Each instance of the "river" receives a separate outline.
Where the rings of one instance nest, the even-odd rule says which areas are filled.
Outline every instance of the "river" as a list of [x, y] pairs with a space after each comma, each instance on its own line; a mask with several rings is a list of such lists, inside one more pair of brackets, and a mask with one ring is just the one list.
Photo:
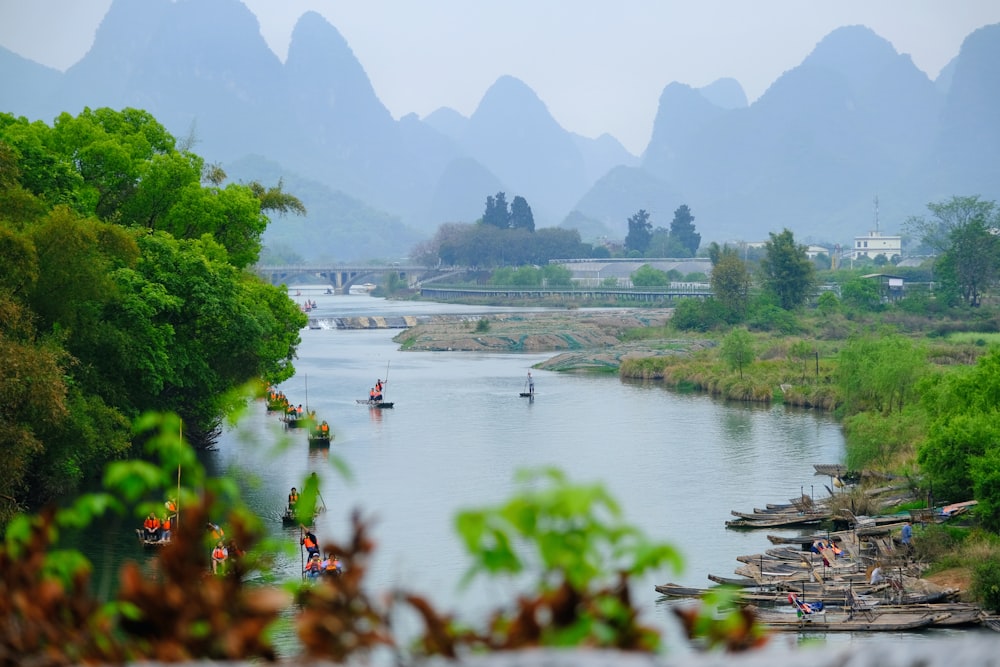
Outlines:
[[[625, 519], [653, 539], [667, 541], [680, 550], [686, 564], [682, 572], [663, 571], [634, 582], [633, 600], [670, 640], [678, 635], [671, 608], [652, 588], [657, 583], [708, 586], [707, 574], [732, 575], [739, 555], [761, 552], [770, 546], [763, 532], [726, 530], [724, 524], [733, 509], [749, 511], [768, 502], [783, 502], [803, 492], [822, 496], [830, 479], [814, 475], [813, 464], [842, 461], [844, 445], [840, 426], [830, 414], [781, 406], [763, 406], [719, 401], [700, 394], [679, 393], [654, 382], [626, 382], [613, 375], [569, 374], [534, 370], [536, 398], [519, 398], [532, 365], [553, 355], [401, 351], [392, 339], [400, 330], [342, 330], [326, 328], [303, 330], [294, 376], [280, 387], [294, 404], [302, 403], [330, 423], [335, 437], [329, 451], [309, 449], [304, 431], [283, 432], [277, 418], [257, 402], [237, 428], [225, 431], [216, 450], [205, 455], [206, 466], [216, 474], [233, 474], [241, 481], [249, 505], [269, 521], [271, 534], [297, 541], [297, 530], [281, 526], [280, 518], [289, 489], [314, 471], [322, 478], [322, 496], [329, 510], [317, 520], [317, 535], [346, 540], [351, 510], [359, 507], [372, 521], [377, 548], [368, 583], [374, 593], [400, 586], [427, 596], [439, 607], [475, 622], [496, 605], [514, 599], [510, 582], [481, 582], [461, 591], [457, 584], [469, 565], [452, 523], [457, 509], [497, 504], [511, 496], [517, 468], [557, 466], [576, 482], [602, 482], [621, 505]], [[468, 314], [470, 327], [479, 314], [498, 309], [417, 302], [393, 302], [366, 296], [326, 295], [319, 289], [302, 287], [302, 297], [317, 301], [316, 319], [352, 315], [425, 315], [445, 312]], [[374, 410], [358, 404], [378, 378], [387, 380], [385, 398], [395, 403], [394, 409]], [[131, 538], [92, 555], [118, 562], [125, 556], [144, 558]], [[279, 576], [299, 577], [300, 556], [289, 553], [277, 559]], [[347, 481], [330, 464], [336, 456], [352, 471]], [[833, 643], [866, 639], [830, 635], [825, 641]]]

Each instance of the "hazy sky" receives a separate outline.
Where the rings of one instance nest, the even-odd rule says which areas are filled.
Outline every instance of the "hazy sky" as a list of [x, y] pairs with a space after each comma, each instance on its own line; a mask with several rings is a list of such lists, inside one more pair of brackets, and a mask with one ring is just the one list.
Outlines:
[[[824, 36], [841, 25], [868, 25], [932, 78], [957, 54], [964, 38], [978, 27], [1000, 22], [1000, 0], [588, 0], [425, 0], [243, 0], [258, 17], [263, 37], [283, 61], [294, 22], [308, 9], [321, 13], [345, 38], [366, 71], [379, 98], [396, 118], [413, 111], [422, 117], [444, 105], [470, 116], [490, 85], [506, 73], [530, 85], [563, 128], [591, 137], [610, 132], [636, 155], [646, 148], [662, 88], [675, 80], [698, 88], [725, 76], [738, 79], [752, 102], [783, 72], [798, 65]], [[40, 63], [63, 70], [78, 61], [92, 45], [95, 30], [112, 2], [108, 0], [0, 0], [0, 45]]]

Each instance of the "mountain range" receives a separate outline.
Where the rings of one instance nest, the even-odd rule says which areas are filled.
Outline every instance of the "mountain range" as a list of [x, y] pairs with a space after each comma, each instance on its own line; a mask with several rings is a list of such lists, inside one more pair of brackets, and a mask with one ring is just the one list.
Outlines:
[[645, 208], [654, 227], [669, 227], [675, 208], [688, 204], [704, 241], [764, 241], [770, 232], [789, 228], [800, 242], [847, 244], [879, 225], [884, 233], [900, 233], [906, 217], [926, 214], [926, 204], [965, 194], [1000, 201], [1000, 23], [970, 33], [954, 60], [933, 81], [887, 41], [865, 26], [846, 26], [830, 32], [800, 64], [784, 73], [751, 105], [737, 81], [726, 78], [699, 89], [675, 81], [662, 90], [650, 142], [640, 156], [631, 155], [612, 135], [589, 139], [561, 128], [536, 93], [516, 77], [502, 76], [486, 92], [469, 118], [445, 107], [421, 118], [412, 113], [395, 120], [379, 99], [362, 66], [339, 31], [316, 12], [307, 12], [297, 22], [283, 63], [266, 44], [255, 15], [238, 0], [114, 0], [87, 55], [65, 72], [48, 68], [0, 47], [0, 110], [51, 123], [60, 112], [79, 113], [84, 107], [143, 108], [153, 114], [171, 133], [236, 180], [282, 184], [310, 210], [304, 218], [276, 218], [265, 234], [265, 244], [275, 253], [311, 261], [402, 257], [445, 222], [471, 222], [482, 216], [487, 196], [500, 192], [527, 199], [538, 226], [576, 227], [585, 241], [625, 238], [628, 217]]

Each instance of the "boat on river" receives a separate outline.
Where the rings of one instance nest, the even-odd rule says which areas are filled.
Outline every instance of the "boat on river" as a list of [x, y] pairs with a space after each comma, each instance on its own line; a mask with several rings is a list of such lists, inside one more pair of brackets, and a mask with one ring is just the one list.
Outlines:
[[[300, 523], [296, 517], [292, 508], [287, 508], [282, 516], [282, 523], [284, 527], [296, 526]], [[312, 523], [315, 523], [315, 519], [321, 515], [326, 510], [325, 506], [317, 506], [314, 512]]]
[[317, 424], [313, 419], [309, 427], [308, 438], [308, 442], [311, 447], [321, 447], [329, 445], [333, 437], [329, 425], [325, 420]]
[[359, 404], [366, 405], [371, 408], [376, 409], [384, 409], [393, 408], [395, 402], [379, 401], [368, 399], [356, 399], [356, 403]]
[[164, 539], [154, 539], [148, 536], [146, 532], [143, 528], [136, 528], [135, 530], [140, 546], [144, 548], [149, 548], [153, 549], [165, 546], [171, 542], [170, 538]]
[[945, 612], [930, 611], [925, 609], [907, 610], [891, 610], [883, 611], [876, 609], [858, 611], [854, 610], [840, 611], [825, 608], [811, 613], [799, 613], [794, 610], [782, 611], [752, 607], [756, 618], [762, 625], [773, 630], [803, 632], [863, 632], [912, 630], [924, 628], [944, 623], [949, 615]]

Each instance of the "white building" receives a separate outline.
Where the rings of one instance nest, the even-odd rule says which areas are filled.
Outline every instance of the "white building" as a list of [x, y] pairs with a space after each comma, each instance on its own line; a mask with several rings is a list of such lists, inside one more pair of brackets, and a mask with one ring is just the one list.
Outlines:
[[890, 260], [895, 256], [902, 256], [902, 236], [894, 236], [884, 235], [877, 231], [870, 231], [867, 235], [855, 237], [853, 249], [844, 253], [845, 258], [857, 259], [863, 257], [873, 259], [879, 255], [883, 255]]

